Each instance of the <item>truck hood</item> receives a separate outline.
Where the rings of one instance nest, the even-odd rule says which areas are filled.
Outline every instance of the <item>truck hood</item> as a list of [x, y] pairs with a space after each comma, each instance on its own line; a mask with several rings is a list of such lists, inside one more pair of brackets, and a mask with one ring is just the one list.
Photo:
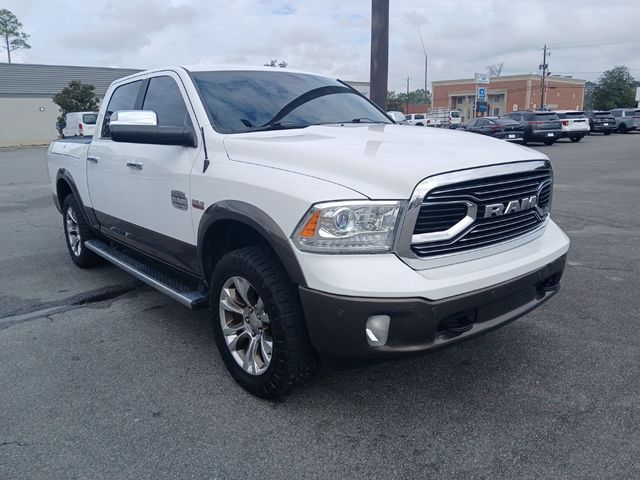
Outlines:
[[339, 184], [371, 198], [380, 199], [408, 199], [417, 184], [426, 177], [452, 171], [495, 164], [548, 158], [535, 150], [477, 134], [447, 129], [378, 124], [372, 125], [349, 124], [344, 126], [338, 125], [314, 126], [298, 129], [237, 134], [227, 136], [223, 142], [230, 160], [257, 164], [310, 176]]

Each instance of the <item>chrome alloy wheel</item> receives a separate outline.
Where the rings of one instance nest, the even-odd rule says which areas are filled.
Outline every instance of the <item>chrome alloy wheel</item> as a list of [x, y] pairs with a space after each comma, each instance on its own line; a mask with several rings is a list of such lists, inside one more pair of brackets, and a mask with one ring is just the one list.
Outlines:
[[79, 227], [77, 219], [76, 214], [72, 208], [68, 208], [66, 212], [66, 231], [70, 247], [73, 253], [77, 257], [81, 256], [82, 251], [82, 241]]
[[226, 280], [221, 290], [219, 304], [219, 314], [222, 330], [226, 344], [235, 360], [242, 368], [246, 372], [252, 375], [259, 375], [265, 372], [269, 366], [272, 358], [273, 344], [270, 321], [262, 300], [255, 289], [248, 280], [239, 276], [233, 276]]

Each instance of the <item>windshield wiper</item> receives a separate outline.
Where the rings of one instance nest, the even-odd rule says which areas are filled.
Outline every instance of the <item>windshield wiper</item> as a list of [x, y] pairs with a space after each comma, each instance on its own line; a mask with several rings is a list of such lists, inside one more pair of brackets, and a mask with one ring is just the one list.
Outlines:
[[280, 130], [305, 128], [311, 125], [307, 124], [293, 123], [281, 122], [274, 123], [256, 127], [245, 129], [237, 133], [257, 132], [266, 131]]
[[371, 119], [367, 117], [358, 117], [347, 121], [343, 121], [327, 122], [316, 124], [314, 125], [323, 125], [344, 124], [363, 123], [370, 124], [390, 124], [390, 122], [382, 121], [376, 121]]

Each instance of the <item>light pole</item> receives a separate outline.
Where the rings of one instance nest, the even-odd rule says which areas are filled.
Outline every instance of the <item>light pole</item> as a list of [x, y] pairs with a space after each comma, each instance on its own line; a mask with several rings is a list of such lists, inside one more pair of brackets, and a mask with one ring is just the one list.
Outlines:
[[428, 59], [427, 54], [420, 31], [418, 31], [421, 43], [425, 58], [425, 64], [424, 85], [424, 91], [425, 107], [425, 111], [427, 108], [427, 88], [428, 82], [427, 84], [428, 63]]
[[411, 77], [407, 76], [407, 84], [406, 97], [405, 114], [408, 114], [409, 106], [409, 102], [410, 82], [410, 78]]
[[370, 85], [370, 99], [384, 110], [387, 111], [388, 67], [389, 20], [389, 0], [372, 0], [371, 35]]

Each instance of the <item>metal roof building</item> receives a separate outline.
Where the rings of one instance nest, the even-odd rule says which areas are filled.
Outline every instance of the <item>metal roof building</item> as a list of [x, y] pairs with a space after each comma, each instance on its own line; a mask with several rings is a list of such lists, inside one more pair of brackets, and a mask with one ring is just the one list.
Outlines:
[[110, 83], [119, 78], [135, 73], [141, 70], [98, 67], [0, 63], [0, 146], [9, 146], [46, 144], [57, 137], [55, 126], [56, 119], [59, 114], [58, 106], [52, 102], [51, 97], [62, 90], [70, 81], [75, 80], [94, 85], [98, 98], [103, 98]]

